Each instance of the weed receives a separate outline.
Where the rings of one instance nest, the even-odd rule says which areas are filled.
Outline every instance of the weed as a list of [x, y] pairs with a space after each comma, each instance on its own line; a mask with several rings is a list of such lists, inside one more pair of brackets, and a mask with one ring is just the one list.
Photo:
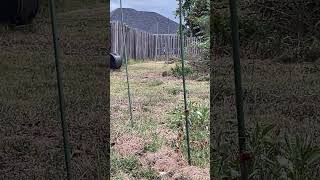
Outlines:
[[[271, 133], [274, 128], [274, 125], [265, 125], [257, 124], [252, 130], [248, 132], [249, 136], [248, 149], [250, 153], [249, 168], [249, 173], [250, 179], [291, 179], [295, 180], [304, 179], [308, 179], [312, 180], [317, 178], [317, 170], [316, 163], [319, 163], [320, 157], [320, 149], [316, 147], [312, 147], [310, 139], [306, 138], [302, 139], [301, 137], [289, 138], [285, 136], [285, 141], [281, 141], [279, 137], [275, 136]], [[216, 157], [218, 157], [213, 164], [214, 172], [216, 178], [228, 178], [232, 179], [240, 177], [239, 161], [236, 157], [236, 154], [232, 153], [233, 145], [225, 143], [224, 145], [220, 147]]]
[[[115, 138], [120, 134], [123, 133], [131, 132], [143, 138], [145, 146], [143, 148], [145, 152], [159, 152], [162, 147], [168, 145], [168, 146], [172, 145], [172, 149], [176, 148], [176, 143], [174, 142], [175, 134], [164, 125], [171, 125], [166, 121], [172, 114], [166, 113], [172, 110], [172, 106], [178, 103], [181, 98], [180, 95], [182, 88], [180, 79], [174, 78], [164, 78], [160, 75], [164, 70], [169, 72], [171, 67], [174, 67], [174, 64], [166, 64], [158, 62], [144, 62], [140, 64], [133, 64], [129, 66], [131, 79], [131, 84], [134, 96], [133, 101], [135, 109], [134, 114], [134, 128], [130, 128], [122, 122], [127, 122], [127, 98], [126, 85], [123, 77], [125, 77], [125, 71], [113, 72], [111, 74], [111, 92], [112, 96], [111, 117], [115, 120], [111, 122], [112, 128], [111, 136]], [[120, 156], [110, 163], [112, 167], [111, 171], [114, 177], [118, 177], [122, 174], [126, 177], [134, 179], [158, 179], [157, 174], [153, 171], [149, 169], [144, 169], [140, 166], [137, 171], [128, 171], [125, 167], [117, 165], [116, 161], [122, 161]], [[199, 97], [199, 101], [204, 101], [200, 98], [204, 94], [208, 94], [208, 85], [202, 85], [205, 83], [194, 81], [188, 85], [191, 93], [196, 92], [193, 97], [195, 98]], [[197, 160], [197, 164], [204, 159], [208, 162], [209, 160], [208, 156], [204, 155], [209, 153], [209, 151], [196, 152], [201, 143], [193, 141], [191, 146], [196, 147], [194, 155]], [[155, 75], [160, 77], [154, 78], [145, 78], [150, 76], [154, 77]], [[166, 136], [166, 132], [170, 132], [167, 138]], [[177, 120], [181, 121], [177, 115]], [[162, 85], [161, 81], [166, 83]]]
[[[176, 63], [174, 68], [173, 66], [171, 69], [171, 71], [172, 75], [178, 77], [182, 77], [183, 73], [183, 71], [181, 63]], [[191, 66], [185, 65], [185, 76], [189, 76], [193, 74], [193, 70]]]
[[[208, 145], [209, 137], [209, 107], [194, 102], [190, 102], [188, 107], [189, 109], [190, 138], [191, 150], [192, 148], [191, 154], [194, 165], [204, 167], [209, 164], [209, 143]], [[183, 107], [177, 106], [171, 113], [171, 117], [169, 127], [175, 130], [181, 125], [184, 119]], [[186, 145], [182, 146], [184, 153], [187, 153]]]
[[176, 96], [174, 95], [178, 95], [181, 91], [181, 88], [173, 87], [169, 88], [167, 88], [167, 93]]
[[155, 80], [150, 81], [149, 85], [150, 87], [159, 86], [163, 84], [164, 83], [160, 80], [157, 79]]
[[158, 177], [157, 172], [151, 169], [148, 169], [141, 172], [141, 177], [152, 180], [157, 178]]
[[151, 143], [146, 146], [145, 149], [146, 151], [155, 152], [159, 150], [161, 148], [163, 140], [160, 138], [159, 138], [157, 133], [153, 133], [152, 135], [152, 139]]
[[150, 169], [143, 169], [143, 168], [137, 157], [135, 156], [120, 157], [120, 156], [116, 154], [112, 154], [111, 157], [111, 164], [112, 162], [111, 171], [113, 174], [110, 175], [114, 178], [117, 178], [119, 174], [124, 173], [133, 177], [136, 179], [154, 179], [157, 177], [157, 173], [154, 171]]
[[130, 172], [135, 169], [139, 166], [137, 157], [132, 156], [124, 157], [120, 157], [120, 156], [114, 153], [112, 153], [111, 156], [111, 160], [112, 164], [111, 168], [111, 172], [114, 172], [115, 174], [113, 176], [117, 174], [119, 169], [123, 170], [125, 173]]
[[150, 109], [148, 107], [144, 106], [143, 105], [142, 110], [145, 112], [150, 112]]
[[197, 81], [210, 81], [210, 75], [204, 75], [199, 77], [198, 76]]

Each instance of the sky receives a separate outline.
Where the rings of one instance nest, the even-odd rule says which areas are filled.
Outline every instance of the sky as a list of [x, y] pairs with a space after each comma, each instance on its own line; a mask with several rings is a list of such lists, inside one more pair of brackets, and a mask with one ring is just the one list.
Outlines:
[[[178, 6], [178, 2], [175, 0], [122, 0], [123, 9], [124, 8], [132, 8], [139, 11], [149, 11], [158, 13], [166, 17], [168, 17], [172, 20], [177, 22], [179, 21], [177, 17], [176, 19], [174, 13]], [[120, 7], [120, 0], [111, 0], [110, 6], [111, 10], [111, 11]]]

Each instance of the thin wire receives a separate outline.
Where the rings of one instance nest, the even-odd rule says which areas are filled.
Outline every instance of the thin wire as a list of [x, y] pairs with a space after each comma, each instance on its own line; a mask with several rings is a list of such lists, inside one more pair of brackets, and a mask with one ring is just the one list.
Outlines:
[[184, 113], [185, 111], [186, 134], [187, 149], [188, 157], [188, 164], [191, 165], [191, 156], [190, 149], [189, 132], [189, 124], [188, 117], [189, 113], [187, 101], [186, 89], [185, 74], [184, 57], [184, 47], [182, 27], [182, 0], [179, 0], [179, 5], [180, 23], [180, 45], [182, 66], [183, 76], [183, 82], [184, 100]]
[[125, 30], [124, 22], [123, 17], [122, 0], [120, 0], [121, 17], [122, 28], [123, 42], [123, 51], [126, 67], [126, 75], [127, 83], [128, 95], [128, 99], [129, 103], [128, 107], [130, 115], [130, 120], [132, 128], [133, 126], [133, 122], [132, 111], [132, 107], [131, 96], [130, 87], [128, 71], [128, 62], [126, 49], [126, 45]]
[[67, 123], [65, 117], [64, 102], [64, 98], [62, 84], [61, 76], [60, 75], [61, 69], [59, 61], [59, 53], [57, 31], [56, 19], [55, 8], [55, 2], [54, 0], [50, 0], [50, 12], [51, 16], [52, 28], [53, 42], [55, 59], [56, 71], [58, 86], [59, 104], [61, 123], [63, 131], [63, 135], [64, 151], [66, 167], [67, 175], [67, 179], [69, 180], [71, 179], [70, 168], [70, 150], [68, 132], [68, 128]]

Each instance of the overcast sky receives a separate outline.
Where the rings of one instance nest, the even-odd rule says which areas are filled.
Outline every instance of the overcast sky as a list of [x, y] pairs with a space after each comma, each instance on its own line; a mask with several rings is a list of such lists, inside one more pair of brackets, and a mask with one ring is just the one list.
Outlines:
[[[175, 0], [122, 0], [123, 8], [132, 8], [139, 11], [149, 11], [156, 12], [177, 22], [179, 21], [177, 20], [179, 19], [175, 18], [174, 12], [178, 6], [178, 2]], [[111, 4], [110, 5], [111, 11], [115, 9], [120, 7], [120, 0], [111, 0]]]

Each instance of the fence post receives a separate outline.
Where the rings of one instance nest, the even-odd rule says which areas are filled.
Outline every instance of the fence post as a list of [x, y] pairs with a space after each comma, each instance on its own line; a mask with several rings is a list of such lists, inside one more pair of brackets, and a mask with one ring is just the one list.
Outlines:
[[239, 39], [238, 10], [238, 1], [236, 0], [230, 0], [231, 25], [232, 35], [233, 52], [234, 70], [235, 83], [236, 99], [237, 116], [238, 122], [238, 135], [239, 143], [240, 159], [241, 179], [243, 180], [247, 180], [248, 178], [247, 163], [245, 156], [246, 156], [246, 147], [245, 126], [244, 118], [243, 105], [243, 96], [242, 91], [241, 76], [240, 51]]
[[[180, 56], [180, 38], [175, 34], [159, 34], [159, 25], [157, 22], [157, 34], [153, 34], [140, 30], [133, 28], [128, 26], [122, 27], [121, 22], [116, 21], [112, 21], [111, 24], [112, 34], [111, 32], [112, 46], [112, 51], [116, 53], [123, 54], [123, 44], [124, 34], [122, 29], [124, 28], [129, 35], [126, 39], [127, 55], [129, 60], [130, 58], [137, 59], [154, 59], [154, 61], [157, 61], [159, 56], [163, 55], [168, 62], [169, 56], [173, 56], [177, 57]], [[187, 45], [186, 52], [198, 55], [199, 48], [195, 47], [191, 47], [195, 39], [194, 37], [186, 37], [183, 45]], [[162, 50], [166, 50], [164, 55]], [[168, 30], [169, 33], [169, 27]]]
[[70, 150], [68, 132], [68, 128], [67, 123], [65, 117], [65, 109], [63, 87], [61, 76], [61, 69], [59, 59], [59, 53], [57, 29], [56, 19], [55, 8], [55, 0], [50, 0], [50, 10], [52, 29], [53, 42], [54, 50], [55, 61], [57, 80], [58, 86], [59, 104], [61, 123], [61, 124], [63, 132], [63, 136], [64, 152], [65, 160], [67, 175], [67, 180], [71, 180], [70, 167]]

